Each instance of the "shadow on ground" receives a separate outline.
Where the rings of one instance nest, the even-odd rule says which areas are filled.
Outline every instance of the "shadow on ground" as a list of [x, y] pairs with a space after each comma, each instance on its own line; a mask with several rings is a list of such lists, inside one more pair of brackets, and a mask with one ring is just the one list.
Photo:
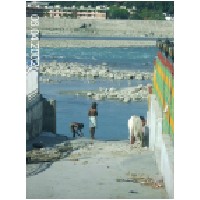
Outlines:
[[53, 147], [57, 144], [61, 143], [68, 140], [69, 138], [67, 136], [57, 135], [59, 134], [48, 133], [44, 133], [35, 138], [27, 141], [26, 144], [26, 151], [29, 151], [33, 149], [32, 145], [35, 143], [37, 143], [42, 142], [44, 145], [44, 147]]
[[42, 162], [38, 164], [31, 164], [27, 165], [26, 176], [27, 178], [31, 176], [37, 175], [42, 172], [43, 172], [47, 169], [51, 167], [50, 166], [54, 163], [52, 162]]
[[[69, 141], [69, 139], [65, 136], [60, 135], [51, 133], [42, 133], [42, 134], [35, 138], [31, 139], [27, 141], [26, 142], [26, 152], [31, 151], [34, 149], [33, 146], [33, 144], [38, 143], [42, 143], [44, 148], [54, 148], [56, 145], [66, 141]], [[50, 162], [46, 162], [30, 163], [26, 163], [26, 177], [35, 176], [33, 175], [37, 175], [42, 172], [43, 172], [49, 168], [51, 167], [54, 162], [54, 161]]]

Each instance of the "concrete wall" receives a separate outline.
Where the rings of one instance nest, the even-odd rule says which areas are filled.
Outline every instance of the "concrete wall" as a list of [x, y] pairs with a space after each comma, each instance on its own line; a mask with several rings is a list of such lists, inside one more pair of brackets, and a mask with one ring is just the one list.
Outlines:
[[26, 140], [28, 140], [37, 137], [40, 133], [44, 132], [42, 131], [56, 133], [56, 101], [54, 100], [48, 100], [42, 97], [42, 95], [38, 94], [30, 101], [27, 96], [26, 103]]
[[42, 118], [43, 118], [42, 114], [43, 106], [41, 98], [41, 96], [38, 92], [38, 72], [37, 70], [32, 68], [32, 67], [27, 66], [26, 71], [26, 139], [28, 140], [35, 137], [40, 133], [42, 132]]
[[43, 131], [48, 132], [56, 133], [56, 102], [55, 100], [51, 100], [49, 101], [45, 99], [43, 101]]
[[49, 101], [41, 97], [43, 96], [39, 94], [38, 72], [38, 71], [34, 69], [30, 68], [29, 66], [26, 70], [26, 139], [28, 140], [37, 136], [43, 131], [47, 131], [51, 132], [56, 133], [56, 105], [55, 101]]
[[[110, 36], [110, 37], [114, 36], [135, 37], [142, 37], [146, 36], [157, 37], [174, 37], [174, 21], [156, 20], [110, 20], [82, 19], [50, 18], [44, 17], [40, 17], [39, 22], [39, 29], [43, 35], [65, 35], [72, 36], [76, 35], [83, 36]], [[31, 24], [30, 17], [27, 17], [26, 20], [27, 34], [30, 34]], [[88, 28], [80, 28], [83, 23], [92, 25]]]
[[38, 94], [31, 100], [29, 100], [27, 96], [26, 103], [26, 140], [28, 140], [37, 136], [42, 132], [42, 127], [43, 115], [42, 110], [43, 112], [43, 103], [41, 97], [42, 96]]
[[28, 66], [27, 65], [26, 74], [26, 95], [28, 98], [30, 102], [37, 94], [38, 92], [39, 83], [38, 85], [38, 71], [36, 69], [32, 69], [32, 67]]
[[159, 106], [155, 95], [153, 93], [150, 97], [150, 107], [146, 117], [148, 117], [147, 121], [149, 128], [149, 149], [155, 152], [156, 162], [159, 169], [163, 177], [165, 184], [166, 190], [169, 196], [169, 198], [174, 198], [174, 149], [173, 144], [169, 135], [163, 134], [162, 133], [162, 111]]

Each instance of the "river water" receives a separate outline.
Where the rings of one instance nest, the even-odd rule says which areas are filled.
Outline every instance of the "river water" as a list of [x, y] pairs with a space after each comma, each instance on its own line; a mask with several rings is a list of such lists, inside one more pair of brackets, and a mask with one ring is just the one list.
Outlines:
[[[132, 86], [140, 84], [146, 85], [147, 83], [151, 83], [151, 81], [127, 80], [104, 80], [96, 79], [92, 81], [81, 79], [71, 79], [66, 81], [62, 81], [58, 83], [40, 83], [40, 92], [44, 97], [56, 100], [57, 106], [57, 133], [71, 137], [73, 135], [70, 131], [70, 123], [75, 121], [84, 123], [85, 126], [83, 130], [85, 137], [89, 138], [88, 118], [87, 113], [92, 101], [91, 99], [83, 96], [61, 94], [60, 91], [79, 90], [92, 90], [100, 88], [98, 87], [108, 88], [112, 87], [116, 88]], [[54, 61], [61, 62], [76, 62], [87, 66], [90, 65], [92, 66], [105, 64], [112, 69], [130, 69], [138, 71], [142, 71], [153, 72], [153, 63], [156, 55], [157, 49], [153, 47], [137, 48], [129, 47], [131, 48], [40, 48], [40, 62], [50, 62]], [[98, 119], [98, 124], [95, 136], [99, 140], [123, 140], [128, 138], [128, 128], [127, 123], [131, 115], [143, 115], [146, 119], [147, 105], [147, 101], [125, 103], [113, 100], [104, 100], [102, 101], [98, 101], [98, 110], [99, 114]], [[27, 60], [29, 60], [30, 49], [27, 49]]]

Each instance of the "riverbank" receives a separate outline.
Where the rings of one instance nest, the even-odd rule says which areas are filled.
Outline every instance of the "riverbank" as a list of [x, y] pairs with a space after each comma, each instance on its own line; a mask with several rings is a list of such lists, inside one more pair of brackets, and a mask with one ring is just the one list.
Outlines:
[[[59, 18], [39, 17], [39, 30], [42, 35], [56, 35], [71, 36], [104, 37], [148, 37], [153, 38], [151, 37], [158, 38], [173, 38], [174, 34], [174, 21], [158, 20], [113, 20], [109, 19], [105, 20], [91, 19], [75, 19]], [[27, 16], [26, 21], [26, 26], [27, 34], [30, 34], [31, 30], [31, 18]], [[91, 25], [86, 28], [80, 28], [84, 24]]]
[[[71, 143], [72, 146], [76, 145], [76, 149], [68, 156], [55, 162], [43, 162], [36, 164], [27, 164], [27, 198], [46, 198], [50, 199], [59, 198], [67, 198], [71, 199], [76, 198], [94, 198], [116, 198], [141, 199], [145, 198], [160, 199], [165, 199], [167, 196], [162, 182], [162, 178], [159, 174], [155, 162], [154, 153], [145, 148], [142, 148], [137, 145], [130, 145], [128, 140], [120, 141], [102, 141], [94, 140], [92, 144], [90, 139], [80, 138], [73, 140], [62, 138], [64, 143]], [[44, 135], [37, 138], [31, 142], [43, 140], [43, 142], [48, 141], [47, 144], [52, 144], [58, 136], [44, 136]], [[56, 146], [60, 146], [58, 142]]]
[[[156, 43], [156, 39], [155, 41], [149, 40], [131, 40], [133, 41], [127, 40], [63, 40], [54, 39], [52, 40], [40, 40], [39, 42], [40, 48], [45, 47], [49, 47], [56, 48], [60, 47], [61, 48], [72, 47], [70, 48], [77, 47], [88, 48], [97, 47], [101, 48], [102, 47], [143, 47], [155, 47]], [[31, 42], [30, 38], [26, 40], [26, 47], [30, 48], [31, 46]]]

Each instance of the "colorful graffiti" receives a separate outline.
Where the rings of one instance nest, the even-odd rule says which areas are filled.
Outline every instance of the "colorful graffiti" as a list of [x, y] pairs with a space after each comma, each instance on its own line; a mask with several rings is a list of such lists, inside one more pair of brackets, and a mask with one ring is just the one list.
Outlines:
[[158, 52], [158, 55], [155, 61], [154, 66], [153, 88], [153, 93], [156, 94], [159, 104], [163, 111], [163, 134], [170, 134], [173, 138], [174, 132], [174, 67], [172, 63], [160, 52]]

